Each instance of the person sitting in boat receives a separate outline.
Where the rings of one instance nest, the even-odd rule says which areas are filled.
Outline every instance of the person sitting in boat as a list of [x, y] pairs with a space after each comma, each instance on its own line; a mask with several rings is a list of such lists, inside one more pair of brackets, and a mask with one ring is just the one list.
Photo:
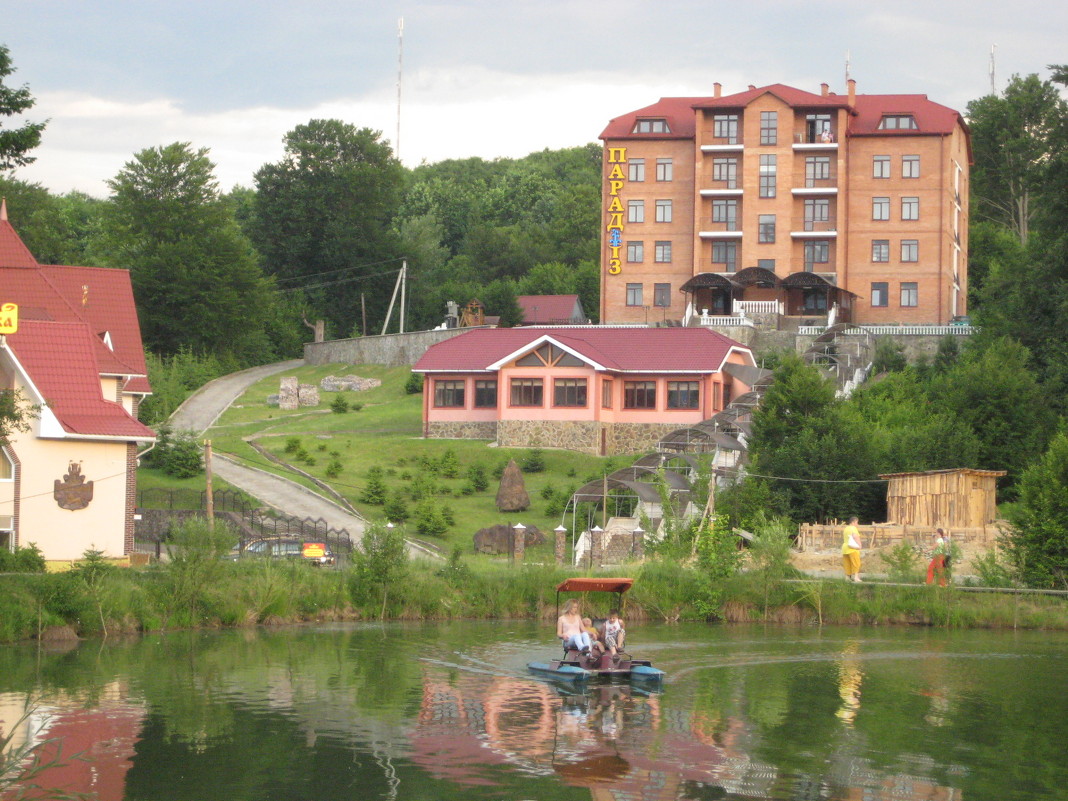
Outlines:
[[584, 631], [589, 635], [591, 642], [591, 653], [598, 656], [603, 653], [605, 649], [604, 645], [600, 641], [600, 634], [598, 630], [593, 624], [592, 620], [588, 617], [583, 617], [583, 625]]
[[578, 650], [584, 654], [589, 654], [591, 647], [591, 640], [589, 634], [584, 630], [583, 621], [579, 611], [579, 601], [573, 598], [566, 602], [563, 614], [558, 618], [557, 629], [557, 637], [563, 640], [565, 648]]
[[614, 658], [617, 654], [618, 650], [622, 650], [626, 633], [617, 609], [613, 609], [609, 612], [609, 616], [604, 625], [604, 642], [606, 647]]

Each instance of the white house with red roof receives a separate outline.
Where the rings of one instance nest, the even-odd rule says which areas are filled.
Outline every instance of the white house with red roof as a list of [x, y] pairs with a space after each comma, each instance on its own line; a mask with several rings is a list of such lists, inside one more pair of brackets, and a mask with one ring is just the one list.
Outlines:
[[751, 389], [724, 369], [727, 364], [756, 366], [750, 348], [712, 330], [703, 328], [655, 328], [624, 326], [563, 326], [502, 329], [477, 329], [430, 347], [412, 369], [425, 375], [423, 398], [424, 435], [428, 437], [491, 439], [506, 447], [557, 447], [603, 455], [640, 452], [651, 448], [665, 434], [710, 418], [737, 396]]
[[133, 547], [137, 455], [155, 441], [155, 433], [137, 420], [138, 404], [150, 390], [129, 273], [125, 270], [38, 264], [8, 220], [6, 204], [0, 200], [0, 303], [5, 332], [0, 337], [0, 390], [18, 392], [25, 401], [38, 407], [27, 432], [13, 431], [0, 449], [0, 548], [37, 544], [48, 561], [74, 560], [91, 547], [116, 560], [131, 554]]

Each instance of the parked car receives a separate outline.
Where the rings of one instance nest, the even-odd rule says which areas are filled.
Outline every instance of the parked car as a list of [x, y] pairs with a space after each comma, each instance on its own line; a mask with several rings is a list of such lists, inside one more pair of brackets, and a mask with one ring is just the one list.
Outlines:
[[265, 538], [248, 541], [242, 550], [239, 544], [231, 552], [230, 557], [234, 562], [244, 558], [256, 557], [299, 559], [317, 566], [331, 566], [336, 564], [336, 557], [325, 543], [288, 538]]

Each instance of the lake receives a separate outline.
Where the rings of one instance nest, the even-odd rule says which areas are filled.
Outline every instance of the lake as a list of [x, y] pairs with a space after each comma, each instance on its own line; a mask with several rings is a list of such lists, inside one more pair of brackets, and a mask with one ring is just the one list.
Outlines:
[[447, 799], [518, 801], [526, 799], [784, 799], [946, 800], [1068, 798], [1068, 633], [956, 631], [916, 628], [796, 628], [712, 625], [632, 625], [628, 641], [633, 654], [649, 657], [669, 674], [660, 691], [626, 685], [592, 685], [583, 693], [529, 676], [524, 665], [556, 655], [552, 625], [510, 621], [424, 625], [331, 624], [282, 629], [179, 633], [118, 641], [87, 641], [54, 649], [25, 645], [0, 647], [0, 716], [7, 731], [32, 697], [32, 712], [15, 737], [53, 738], [78, 759], [44, 774], [43, 784], [96, 793], [100, 800]]

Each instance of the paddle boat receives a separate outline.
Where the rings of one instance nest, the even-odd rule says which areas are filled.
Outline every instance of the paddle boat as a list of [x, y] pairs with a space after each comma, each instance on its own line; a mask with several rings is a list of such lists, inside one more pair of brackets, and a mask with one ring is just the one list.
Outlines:
[[[650, 660], [638, 659], [620, 648], [615, 658], [608, 652], [583, 654], [574, 648], [564, 650], [561, 657], [547, 662], [528, 662], [528, 669], [540, 676], [563, 682], [580, 682], [592, 679], [658, 681], [663, 679], [664, 671], [652, 666]], [[617, 595], [617, 608], [623, 609], [623, 595], [632, 587], [633, 578], [570, 578], [557, 585], [557, 614], [560, 614], [560, 593], [597, 592], [613, 593]]]

